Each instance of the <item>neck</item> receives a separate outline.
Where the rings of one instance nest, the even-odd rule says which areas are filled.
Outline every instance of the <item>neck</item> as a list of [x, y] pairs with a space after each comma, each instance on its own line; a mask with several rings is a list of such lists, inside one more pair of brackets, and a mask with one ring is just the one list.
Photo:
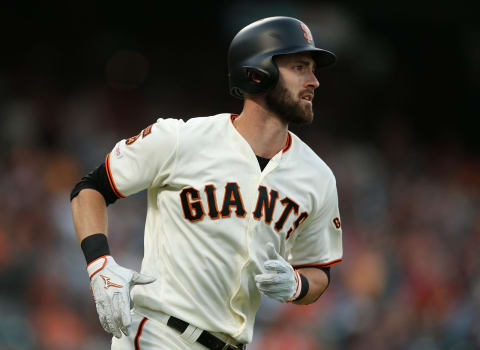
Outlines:
[[283, 148], [287, 140], [288, 132], [288, 125], [276, 115], [267, 110], [259, 103], [253, 100], [247, 99], [241, 114], [235, 121], [235, 126], [237, 130], [245, 139], [250, 145], [256, 155], [266, 158], [271, 158]]

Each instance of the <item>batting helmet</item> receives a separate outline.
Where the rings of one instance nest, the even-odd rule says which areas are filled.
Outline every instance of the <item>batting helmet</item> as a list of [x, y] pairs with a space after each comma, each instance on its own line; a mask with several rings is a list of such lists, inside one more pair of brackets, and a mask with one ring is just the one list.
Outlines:
[[[278, 68], [272, 58], [277, 55], [305, 52], [311, 52], [318, 68], [330, 66], [336, 62], [336, 56], [327, 50], [316, 48], [309, 28], [302, 22], [295, 18], [278, 16], [266, 18], [252, 23], [238, 32], [231, 42], [228, 53], [228, 63], [230, 94], [235, 97], [242, 99], [244, 93], [255, 95], [264, 93], [275, 86], [278, 80], [279, 74]], [[260, 79], [251, 79], [253, 74]]]

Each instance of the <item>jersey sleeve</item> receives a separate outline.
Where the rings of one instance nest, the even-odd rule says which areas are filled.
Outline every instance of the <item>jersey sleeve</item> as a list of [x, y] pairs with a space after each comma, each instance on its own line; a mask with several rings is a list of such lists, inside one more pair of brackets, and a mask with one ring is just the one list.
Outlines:
[[107, 156], [105, 164], [110, 185], [117, 196], [121, 198], [131, 195], [145, 189], [164, 185], [165, 181], [171, 174], [174, 169], [178, 137], [178, 131], [180, 124], [184, 121], [177, 119], [158, 119], [157, 122], [145, 128], [137, 135], [133, 137], [119, 141]]
[[341, 262], [343, 253], [342, 242], [342, 232], [338, 204], [338, 196], [334, 178], [327, 191], [323, 204], [318, 212], [305, 220], [303, 224], [298, 227], [299, 231], [289, 255], [289, 261], [295, 268], [308, 267], [328, 267]]

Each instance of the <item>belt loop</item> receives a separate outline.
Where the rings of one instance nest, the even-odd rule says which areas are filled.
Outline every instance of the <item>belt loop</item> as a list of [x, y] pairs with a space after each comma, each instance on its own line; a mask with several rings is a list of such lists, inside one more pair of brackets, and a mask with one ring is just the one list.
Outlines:
[[185, 330], [181, 335], [182, 338], [186, 341], [191, 344], [195, 343], [200, 336], [203, 331], [203, 330], [200, 329], [189, 324], [187, 328]]

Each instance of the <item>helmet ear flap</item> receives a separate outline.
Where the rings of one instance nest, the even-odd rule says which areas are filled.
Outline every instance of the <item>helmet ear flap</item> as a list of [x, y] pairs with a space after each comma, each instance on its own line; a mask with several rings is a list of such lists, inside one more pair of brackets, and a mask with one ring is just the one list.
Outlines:
[[262, 93], [267, 90], [271, 86], [274, 79], [274, 76], [268, 71], [259, 67], [247, 66], [243, 67], [243, 78], [245, 82], [243, 90], [247, 93], [255, 95]]
[[260, 84], [266, 80], [269, 76], [268, 72], [264, 71], [263, 70], [256, 67], [245, 67], [245, 69], [246, 75], [249, 81], [254, 84]]
[[[276, 84], [278, 77], [276, 66], [273, 64], [266, 69], [254, 66], [243, 66], [229, 74], [230, 82], [230, 92], [232, 96], [240, 99], [244, 99], [244, 93], [252, 95], [258, 95], [264, 93]], [[236, 76], [236, 80], [239, 86], [234, 86], [232, 83], [232, 74]], [[242, 88], [238, 87], [242, 85]]]
[[266, 81], [270, 78], [270, 74], [266, 71], [260, 68], [256, 67], [251, 67], [246, 66], [245, 68], [244, 66], [245, 75], [250, 83], [252, 83], [256, 85], [260, 85]]

